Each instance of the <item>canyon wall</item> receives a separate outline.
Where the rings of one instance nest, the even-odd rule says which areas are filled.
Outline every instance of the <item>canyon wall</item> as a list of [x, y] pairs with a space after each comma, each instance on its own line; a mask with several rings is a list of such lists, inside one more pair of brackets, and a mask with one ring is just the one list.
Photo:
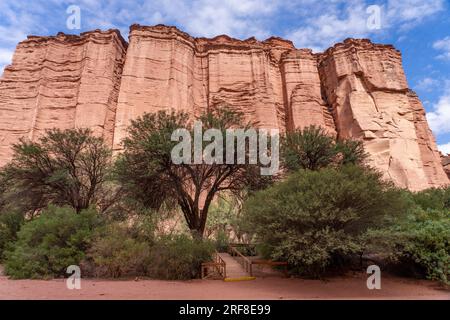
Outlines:
[[436, 187], [449, 183], [440, 163], [440, 154], [425, 117], [425, 111], [419, 99], [408, 87], [401, 60], [401, 54], [391, 46], [373, 44], [368, 40], [358, 40], [348, 39], [343, 43], [335, 45], [319, 57], [319, 71], [326, 97], [332, 109], [337, 131], [340, 138], [362, 139], [374, 165], [398, 185], [414, 190], [418, 190], [428, 187]]
[[194, 116], [206, 110], [226, 105], [242, 111], [248, 120], [263, 128], [275, 128], [286, 131], [311, 125], [323, 126], [331, 136], [363, 140], [370, 157], [370, 162], [399, 186], [415, 190], [445, 185], [450, 182], [444, 171], [434, 138], [427, 124], [423, 107], [419, 99], [408, 87], [402, 65], [401, 54], [391, 46], [373, 44], [369, 41], [349, 39], [318, 55], [307, 49], [296, 49], [290, 41], [273, 37], [261, 42], [253, 38], [241, 41], [224, 35], [212, 39], [194, 38], [174, 27], [160, 26], [148, 27], [132, 25], [128, 45], [116, 30], [102, 32], [97, 30], [76, 36], [59, 34], [55, 37], [30, 37], [18, 45], [12, 65], [6, 68], [0, 83], [0, 167], [11, 159], [10, 145], [22, 137], [36, 139], [46, 129], [54, 127], [62, 128], [91, 127], [118, 153], [130, 121], [147, 112], [172, 109], [185, 111]]
[[449, 155], [445, 157], [443, 155], [442, 160], [442, 164], [447, 175], [450, 180], [450, 155]]
[[134, 25], [130, 31], [130, 41], [122, 77], [116, 116], [116, 128], [114, 136], [114, 150], [120, 150], [120, 145], [130, 121], [146, 112], [174, 109], [186, 111], [194, 115], [206, 110], [225, 104], [244, 112], [248, 121], [256, 122], [261, 127], [286, 129], [314, 124], [323, 126], [334, 132], [333, 120], [321, 95], [320, 81], [317, 69], [317, 60], [310, 50], [296, 50], [291, 42], [273, 37], [261, 43], [253, 38], [241, 41], [225, 36], [220, 36], [213, 39], [194, 38], [173, 27], [145, 27]]
[[35, 141], [46, 129], [55, 128], [65, 129], [79, 127], [89, 127], [98, 135], [103, 136], [108, 143], [112, 143], [115, 121], [115, 115], [123, 63], [125, 56], [127, 44], [117, 31], [93, 31], [76, 36], [66, 35], [61, 33], [54, 37], [40, 37], [32, 36], [18, 45], [13, 58], [12, 65], [6, 68], [0, 82], [0, 166], [4, 165], [11, 157], [11, 145], [18, 142], [21, 136]]

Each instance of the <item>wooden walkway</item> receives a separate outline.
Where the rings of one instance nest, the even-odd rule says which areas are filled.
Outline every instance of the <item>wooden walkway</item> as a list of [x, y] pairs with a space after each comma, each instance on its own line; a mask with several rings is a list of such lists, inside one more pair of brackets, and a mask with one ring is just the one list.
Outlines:
[[225, 261], [226, 265], [226, 277], [229, 278], [241, 278], [250, 276], [244, 269], [240, 263], [234, 258], [229, 254], [227, 253], [218, 253], [219, 256]]
[[[215, 252], [213, 256], [213, 261], [202, 263], [202, 267], [201, 271], [202, 279], [222, 279], [226, 281], [240, 281], [255, 280], [254, 271], [258, 272], [258, 276], [276, 275], [280, 271], [275, 271], [273, 267], [285, 266], [285, 275], [287, 275], [287, 262], [276, 262], [269, 260], [264, 260], [254, 256], [246, 256], [236, 247], [248, 246], [250, 245], [230, 245], [227, 252]], [[269, 274], [263, 270], [265, 267], [270, 269]], [[257, 269], [255, 271], [253, 267]]]

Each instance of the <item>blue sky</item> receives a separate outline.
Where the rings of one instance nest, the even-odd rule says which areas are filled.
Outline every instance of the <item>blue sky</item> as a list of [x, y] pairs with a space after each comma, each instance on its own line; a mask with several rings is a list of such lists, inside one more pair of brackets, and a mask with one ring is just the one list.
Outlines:
[[[450, 154], [450, 0], [352, 0], [348, 1], [336, 0], [218, 0], [130, 0], [126, 1], [118, 0], [72, 0], [0, 0], [0, 74], [5, 65], [9, 64], [16, 44], [30, 34], [39, 35], [53, 35], [60, 31], [68, 33], [79, 33], [87, 30], [117, 28], [127, 38], [129, 25], [136, 23], [151, 25], [162, 23], [176, 26], [192, 35], [210, 37], [221, 34], [226, 34], [243, 39], [253, 36], [261, 40], [273, 35], [279, 36], [293, 40], [297, 47], [307, 47], [320, 51], [348, 37], [369, 38], [375, 42], [392, 44], [402, 52], [404, 65], [410, 87], [418, 93], [426, 108], [428, 118], [441, 150]], [[81, 11], [81, 30], [67, 30], [66, 21], [69, 16], [66, 11], [70, 5], [78, 5]], [[376, 4], [380, 9], [380, 29], [367, 28], [367, 21], [370, 16], [366, 8]]]

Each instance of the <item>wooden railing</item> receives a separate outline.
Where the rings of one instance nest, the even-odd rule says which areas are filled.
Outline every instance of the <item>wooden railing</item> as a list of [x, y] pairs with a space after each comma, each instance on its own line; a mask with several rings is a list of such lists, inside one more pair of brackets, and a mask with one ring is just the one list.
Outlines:
[[271, 267], [284, 267], [284, 274], [288, 277], [288, 262], [279, 262], [270, 260], [256, 259], [255, 260], [256, 256], [251, 260], [238, 250], [240, 248], [244, 248], [247, 250], [252, 251], [256, 249], [256, 244], [250, 244], [234, 243], [229, 246], [230, 255], [238, 257], [237, 261], [238, 260], [243, 266], [247, 273], [248, 272], [250, 276], [253, 276], [253, 265], [257, 266], [264, 265]]
[[241, 253], [240, 251], [236, 249], [237, 248], [231, 245], [229, 248], [229, 251], [230, 255], [237, 258], [236, 260], [241, 264], [247, 273], [251, 276], [253, 276], [252, 265], [252, 261]]
[[201, 268], [201, 275], [202, 279], [206, 279], [210, 275], [209, 272], [213, 268], [221, 278], [225, 279], [226, 277], [226, 264], [225, 262], [218, 253], [216, 250], [213, 255], [213, 262], [210, 262], [202, 263]]
[[283, 270], [285, 276], [288, 277], [288, 263], [286, 262], [278, 262], [270, 260], [264, 260], [260, 259], [258, 260], [252, 260], [252, 264], [256, 265], [256, 266], [260, 265], [264, 265], [272, 267], [284, 267]]

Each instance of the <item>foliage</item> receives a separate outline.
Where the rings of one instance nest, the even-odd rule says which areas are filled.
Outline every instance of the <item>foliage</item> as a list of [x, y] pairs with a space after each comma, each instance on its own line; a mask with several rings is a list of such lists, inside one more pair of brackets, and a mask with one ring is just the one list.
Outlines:
[[221, 230], [217, 233], [215, 240], [214, 245], [215, 243], [215, 249], [219, 252], [227, 252], [230, 245], [230, 238], [226, 232]]
[[149, 238], [140, 239], [139, 237], [133, 236], [133, 232], [128, 228], [122, 224], [114, 223], [104, 227], [96, 236], [92, 243], [92, 245], [83, 264], [83, 270], [97, 277], [116, 278], [123, 277], [140, 276], [145, 275], [147, 266], [150, 264], [150, 243], [142, 240]]
[[415, 203], [423, 209], [426, 210], [430, 209], [435, 210], [445, 210], [450, 211], [450, 187], [446, 188], [434, 188], [425, 190], [412, 194], [412, 198]]
[[296, 171], [300, 169], [318, 170], [331, 164], [336, 156], [336, 151], [334, 145], [334, 141], [332, 137], [326, 134], [323, 128], [314, 126], [310, 126], [302, 130], [298, 128], [296, 131], [287, 133], [283, 140], [281, 153], [285, 167], [291, 171]]
[[[433, 209], [429, 210], [425, 210], [421, 208], [412, 209], [406, 219], [396, 220], [388, 227], [380, 230], [373, 230], [368, 233], [367, 238], [370, 239], [367, 250], [374, 252], [382, 252], [388, 264], [399, 266], [403, 270], [413, 270], [413, 272], [432, 280], [437, 280], [446, 284], [450, 284], [450, 211]], [[434, 193], [435, 189], [428, 192]], [[423, 201], [422, 196], [419, 201]]]
[[190, 279], [198, 277], [201, 263], [210, 260], [214, 247], [214, 242], [195, 239], [183, 234], [156, 236], [156, 227], [154, 219], [147, 217], [138, 219], [131, 224], [115, 223], [101, 228], [95, 237], [83, 263], [83, 272], [95, 276], [112, 278], [141, 276], [162, 279]]
[[196, 238], [192, 238], [186, 235], [180, 235], [163, 237], [156, 242], [151, 251], [151, 263], [148, 267], [148, 276], [159, 279], [178, 280], [198, 278], [200, 274], [201, 263], [211, 260], [214, 249], [214, 244], [209, 241]]
[[390, 184], [382, 181], [378, 173], [355, 166], [345, 166], [339, 169], [328, 168], [317, 171], [302, 170], [292, 175], [282, 182], [266, 190], [258, 192], [244, 204], [243, 228], [254, 234], [258, 243], [262, 243], [263, 252], [273, 260], [287, 261], [296, 273], [316, 277], [336, 267], [346, 265], [347, 258], [362, 251], [361, 237], [368, 228], [383, 224], [385, 216], [394, 216], [406, 209], [402, 194]]
[[74, 208], [51, 206], [44, 210], [40, 216], [24, 224], [17, 236], [18, 239], [10, 249], [6, 251], [5, 271], [10, 276], [14, 278], [45, 278], [64, 275], [68, 266], [73, 265], [78, 265], [83, 258], [87, 249], [94, 230], [99, 223], [96, 211], [91, 209], [83, 210], [79, 214], [75, 214]]
[[367, 156], [361, 141], [351, 140], [337, 140], [326, 132], [323, 128], [312, 125], [303, 129], [296, 129], [295, 131], [286, 133], [282, 140], [281, 149], [281, 155], [284, 166], [288, 171], [293, 172], [303, 169], [316, 170], [334, 165], [348, 165], [350, 164], [359, 165], [363, 164]]
[[89, 129], [83, 129], [63, 130], [55, 129], [49, 131], [37, 142], [33, 142], [23, 139], [13, 146], [13, 160], [4, 168], [3, 175], [11, 190], [10, 195], [13, 199], [26, 202], [28, 207], [31, 212], [40, 210], [50, 204], [62, 206], [69, 205], [78, 212], [89, 207], [100, 203], [103, 195], [111, 193], [105, 190], [111, 156], [111, 152], [105, 145], [101, 138], [94, 137]]
[[[192, 164], [188, 163], [174, 164], [171, 157], [172, 150], [179, 143], [171, 140], [171, 136], [176, 130], [186, 128], [193, 137], [193, 127], [187, 114], [174, 112], [168, 113], [163, 111], [153, 114], [147, 114], [136, 120], [132, 121], [128, 131], [128, 137], [123, 141], [124, 152], [118, 160], [116, 168], [117, 178], [123, 186], [129, 196], [138, 200], [147, 207], [158, 209], [164, 203], [175, 203], [181, 208], [189, 228], [194, 236], [202, 237], [205, 230], [209, 208], [216, 194], [223, 191], [239, 194], [248, 187], [257, 188], [266, 185], [266, 180], [261, 177], [259, 167], [255, 165], [243, 165], [212, 163]], [[226, 107], [203, 114], [199, 118], [202, 122], [204, 130], [211, 128], [217, 129], [225, 136], [226, 129], [239, 126], [242, 122], [242, 114], [230, 110]]]
[[0, 262], [3, 258], [3, 253], [7, 247], [17, 240], [17, 234], [21, 227], [24, 222], [24, 218], [22, 214], [15, 211], [8, 211], [4, 210], [6, 211], [0, 212]]
[[0, 168], [0, 212], [5, 207], [7, 203], [6, 200], [6, 196], [8, 188], [8, 182], [6, 174], [6, 172]]
[[336, 149], [336, 153], [340, 156], [338, 161], [340, 165], [364, 165], [365, 160], [367, 159], [368, 155], [365, 151], [362, 141], [348, 139], [344, 140], [338, 140], [335, 147]]

